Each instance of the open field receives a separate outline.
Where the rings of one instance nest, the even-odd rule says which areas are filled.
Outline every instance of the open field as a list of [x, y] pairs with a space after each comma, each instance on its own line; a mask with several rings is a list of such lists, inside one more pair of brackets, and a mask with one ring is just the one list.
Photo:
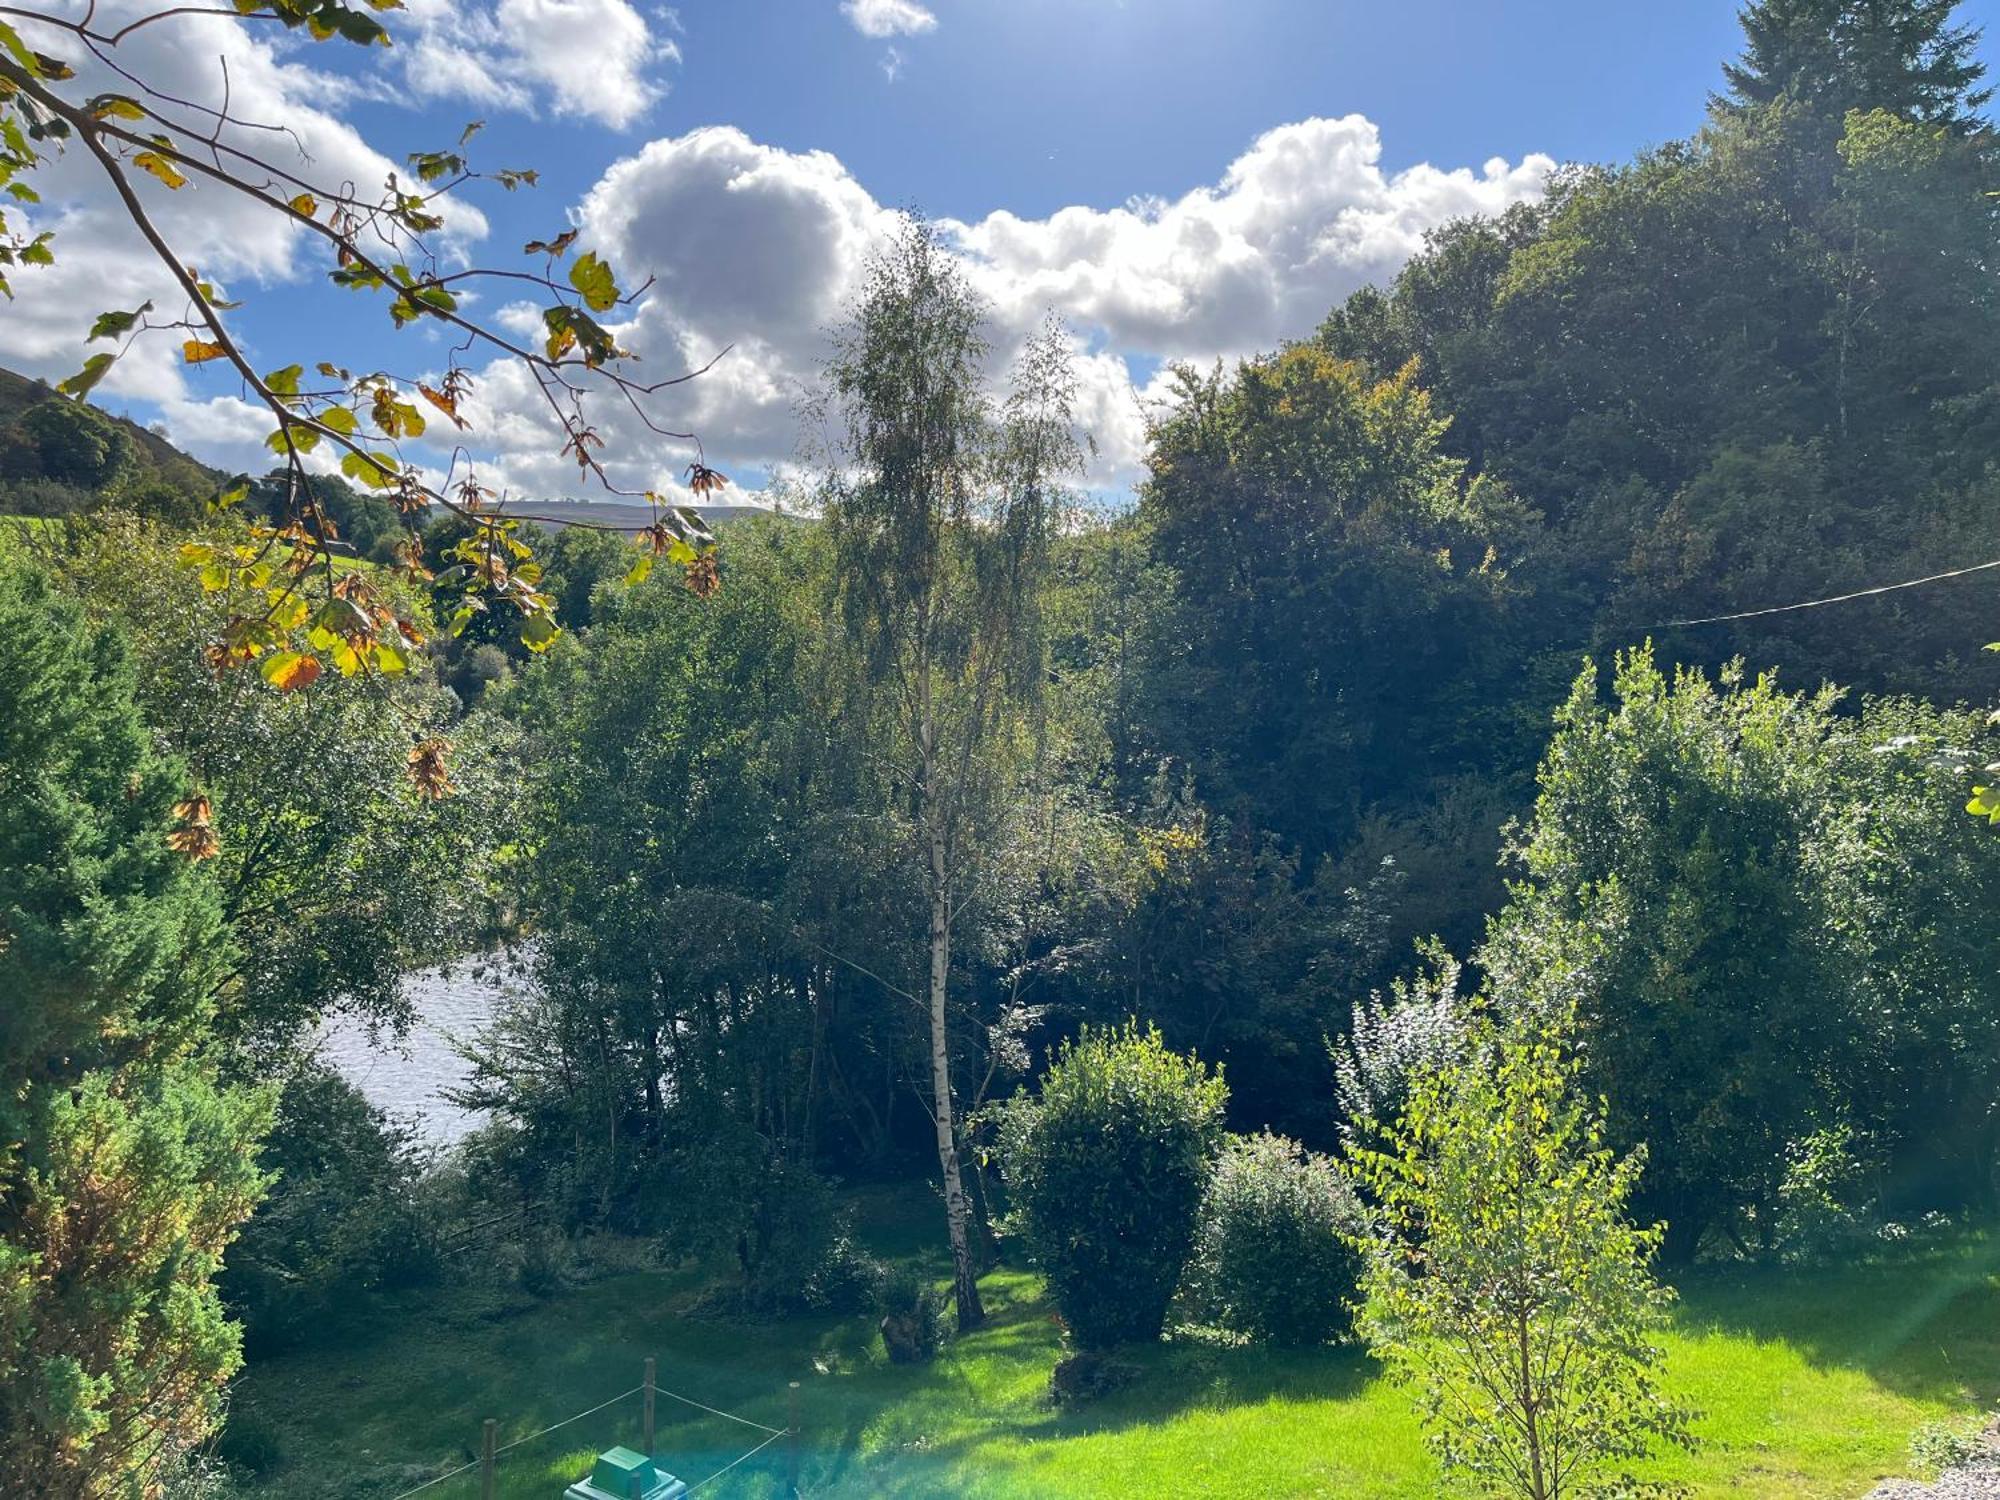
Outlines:
[[[448, 1292], [348, 1346], [275, 1360], [254, 1369], [238, 1387], [238, 1423], [273, 1465], [259, 1495], [383, 1500], [475, 1455], [482, 1418], [498, 1417], [502, 1444], [637, 1385], [645, 1355], [658, 1356], [660, 1385], [777, 1428], [786, 1423], [785, 1382], [802, 1381], [804, 1490], [814, 1495], [1123, 1497], [1136, 1495], [1426, 1497], [1439, 1485], [1404, 1397], [1355, 1349], [1288, 1355], [1171, 1342], [1142, 1352], [1147, 1377], [1135, 1388], [1077, 1415], [1052, 1411], [1043, 1399], [1060, 1340], [1035, 1276], [1003, 1269], [984, 1281], [992, 1321], [927, 1369], [889, 1366], [863, 1317], [746, 1324], [693, 1311], [707, 1280], [695, 1271], [610, 1275], [542, 1303], [521, 1296]], [[1852, 1497], [1905, 1468], [1908, 1434], [1923, 1421], [1973, 1411], [2000, 1397], [2000, 1240], [1968, 1234], [1836, 1269], [1705, 1272], [1688, 1280], [1669, 1353], [1670, 1382], [1701, 1407], [1702, 1450], [1653, 1469], [1711, 1495]], [[502, 1456], [499, 1493], [508, 1500], [553, 1500], [601, 1446], [637, 1437], [640, 1401], [635, 1397]], [[763, 1434], [660, 1400], [660, 1451], [671, 1469], [692, 1480], [718, 1470]], [[773, 1496], [785, 1473], [782, 1440], [699, 1492], [704, 1495]], [[871, 1196], [873, 1241], [884, 1254], [911, 1253], [917, 1203]], [[425, 1490], [439, 1500], [476, 1496], [476, 1473]]]

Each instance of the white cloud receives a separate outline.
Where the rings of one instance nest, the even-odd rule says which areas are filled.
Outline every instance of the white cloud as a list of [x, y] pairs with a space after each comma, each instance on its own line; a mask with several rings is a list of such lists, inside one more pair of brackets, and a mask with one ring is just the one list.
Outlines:
[[[1539, 196], [1555, 164], [1544, 156], [1450, 171], [1426, 165], [1384, 173], [1377, 127], [1359, 115], [1282, 125], [1257, 138], [1219, 180], [1172, 199], [1105, 209], [1070, 207], [1036, 220], [1005, 212], [941, 226], [996, 309], [998, 366], [1049, 308], [1066, 319], [1079, 337], [1080, 419], [1098, 442], [1093, 484], [1128, 487], [1142, 472], [1145, 409], [1166, 390], [1160, 361], [1245, 356], [1309, 332], [1333, 305], [1359, 286], [1394, 275], [1434, 225]], [[610, 168], [582, 204], [583, 242], [597, 245], [632, 283], [651, 275], [655, 291], [620, 337], [645, 355], [649, 377], [699, 364], [727, 344], [734, 349], [713, 371], [672, 393], [674, 423], [700, 433], [710, 460], [725, 467], [781, 467], [797, 450], [796, 400], [825, 358], [825, 337], [892, 216], [832, 155], [791, 152], [758, 143], [732, 127], [658, 140]], [[484, 394], [511, 482], [531, 492], [575, 492], [575, 471], [548, 456], [555, 445], [535, 423], [533, 387], [496, 370]], [[663, 442], [606, 406], [607, 453], [631, 455], [624, 482], [641, 485], [685, 462], [693, 449]]]
[[861, 35], [878, 39], [927, 33], [935, 29], [938, 23], [934, 14], [915, 0], [843, 0], [841, 10]]
[[[1099, 447], [1092, 483], [1122, 488], [1141, 473], [1145, 402], [1162, 391], [1161, 361], [1243, 356], [1304, 333], [1356, 286], [1390, 277], [1436, 224], [1539, 196], [1554, 164], [1542, 156], [1449, 171], [1426, 165], [1385, 173], [1377, 128], [1359, 115], [1286, 124], [1257, 137], [1217, 180], [1166, 200], [1065, 208], [1038, 219], [1003, 211], [940, 226], [996, 310], [996, 366], [1051, 308], [1077, 333], [1081, 412]], [[658, 425], [700, 434], [707, 459], [728, 471], [777, 469], [798, 452], [797, 402], [825, 359], [826, 337], [893, 216], [832, 154], [772, 148], [729, 126], [653, 140], [608, 168], [575, 211], [582, 244], [600, 250], [628, 288], [651, 280], [651, 292], [614, 333], [643, 356], [642, 378], [660, 381], [732, 351], [709, 372], [656, 398]], [[74, 150], [37, 176], [46, 200], [35, 223], [57, 229], [57, 266], [17, 276], [23, 295], [0, 321], [0, 363], [56, 379], [79, 367], [90, 318], [103, 307], [180, 307], [168, 279], [122, 217], [93, 162]], [[415, 0], [418, 33], [463, 68], [453, 88], [525, 107], [588, 95], [587, 66], [612, 80], [620, 105], [597, 103], [600, 117], [643, 108], [649, 83], [615, 59], [659, 54], [623, 0], [494, 0], [495, 8], [446, 18], [442, 0]], [[299, 63], [313, 48], [284, 48], [223, 18], [193, 17], [137, 33], [125, 44], [165, 87], [198, 101], [219, 99], [218, 55], [228, 58], [233, 105], [247, 117], [286, 122], [311, 160], [312, 179], [372, 186], [393, 168], [332, 112], [342, 84]], [[176, 247], [206, 275], [251, 291], [315, 274], [320, 262], [295, 228], [219, 187], [199, 183], [171, 195], [144, 178], [139, 185]], [[515, 492], [544, 495], [586, 491], [528, 371], [500, 362], [485, 369], [467, 411], [477, 424], [469, 439]], [[259, 463], [253, 407], [191, 387], [170, 339], [142, 340], [101, 389], [107, 397], [152, 401], [176, 436], [220, 464]], [[621, 401], [602, 401], [592, 414], [621, 484], [660, 488], [694, 456], [694, 444], [649, 430]], [[543, 41], [587, 10], [613, 40], [610, 64]], [[536, 309], [500, 305], [495, 323], [532, 337]], [[476, 212], [458, 205], [451, 216], [462, 241], [485, 232]], [[302, 357], [296, 349], [252, 350], [272, 366]]]
[[460, 99], [479, 106], [532, 112], [544, 103], [557, 115], [579, 116], [622, 130], [639, 120], [666, 90], [656, 71], [660, 64], [680, 60], [679, 48], [627, 0], [499, 0], [490, 8], [444, 0], [409, 0], [398, 42], [404, 82], [422, 100]]
[[1149, 202], [1113, 209], [1067, 208], [1041, 220], [999, 211], [975, 223], [949, 226], [990, 296], [1016, 318], [1048, 305], [1103, 331], [1114, 347], [1180, 358], [1246, 354], [1309, 330], [1333, 304], [1361, 285], [1390, 277], [1420, 245], [1425, 231], [1454, 217], [1501, 212], [1511, 203], [1540, 195], [1554, 162], [1537, 154], [1512, 167], [1496, 157], [1477, 172], [1420, 165], [1393, 176], [1380, 170], [1380, 133], [1362, 116], [1285, 124], [1260, 136], [1213, 187], [1200, 187], [1171, 202]]

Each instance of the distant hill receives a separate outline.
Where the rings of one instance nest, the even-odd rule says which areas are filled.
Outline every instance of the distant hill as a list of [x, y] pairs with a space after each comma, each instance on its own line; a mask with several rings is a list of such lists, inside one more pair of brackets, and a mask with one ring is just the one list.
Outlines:
[[[498, 507], [505, 514], [531, 520], [583, 523], [637, 533], [653, 523], [651, 508], [643, 504], [604, 500], [543, 500], [539, 501], [509, 501]], [[767, 507], [747, 504], [701, 504], [682, 507], [694, 512], [710, 525], [751, 516], [771, 513]]]
[[[152, 492], [175, 490], [196, 508], [229, 477], [191, 457], [162, 436], [91, 403], [73, 403], [42, 381], [0, 368], [0, 510], [56, 515], [112, 496], [122, 502]], [[649, 506], [620, 500], [511, 500], [498, 508], [505, 514], [540, 521], [577, 521], [636, 533], [652, 523]], [[768, 511], [759, 505], [724, 503], [689, 507], [711, 525]]]
[[0, 508], [61, 509], [65, 491], [81, 500], [113, 493], [132, 497], [149, 490], [169, 490], [204, 499], [218, 488], [226, 476], [179, 450], [164, 437], [92, 403], [73, 403], [44, 382], [0, 368]]

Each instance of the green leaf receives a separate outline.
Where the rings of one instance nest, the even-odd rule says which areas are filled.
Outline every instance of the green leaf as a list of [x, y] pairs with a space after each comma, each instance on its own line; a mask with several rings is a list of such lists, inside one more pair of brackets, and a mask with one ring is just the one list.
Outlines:
[[368, 454], [350, 452], [342, 458], [340, 466], [342, 473], [371, 489], [379, 490], [388, 488], [399, 469], [398, 461], [391, 455], [379, 452]]
[[560, 628], [551, 615], [539, 613], [527, 615], [521, 630], [520, 638], [530, 651], [539, 653], [548, 649], [560, 632]]
[[596, 312], [607, 311], [616, 305], [620, 295], [609, 267], [593, 251], [587, 253], [572, 266], [568, 279], [582, 296], [587, 307]]
[[295, 363], [264, 375], [264, 384], [274, 394], [281, 396], [298, 396], [303, 367], [299, 364]]
[[299, 426], [286, 426], [276, 431], [267, 438], [265, 445], [280, 456], [296, 453], [303, 454], [311, 451], [319, 445], [320, 434], [311, 428]]
[[335, 26], [341, 36], [348, 41], [365, 46], [379, 43], [387, 47], [390, 40], [386, 29], [371, 17], [359, 11], [340, 9], [335, 12]]
[[0, 21], [0, 47], [10, 54], [19, 65], [32, 76], [39, 76], [39, 64], [36, 56], [21, 40], [17, 32], [4, 21]]
[[93, 118], [100, 120], [114, 118], [136, 121], [146, 119], [146, 112], [137, 101], [127, 96], [113, 93], [97, 95], [85, 107]]
[[116, 356], [108, 352], [100, 352], [87, 358], [81, 371], [58, 384], [57, 388], [62, 394], [81, 399], [99, 382], [115, 361]]
[[625, 576], [625, 583], [629, 586], [635, 586], [645, 581], [654, 569], [656, 558], [650, 553], [645, 553], [639, 556]]
[[86, 341], [95, 341], [101, 338], [115, 338], [131, 331], [143, 316], [154, 307], [150, 299], [137, 309], [130, 311], [109, 311], [98, 314]]

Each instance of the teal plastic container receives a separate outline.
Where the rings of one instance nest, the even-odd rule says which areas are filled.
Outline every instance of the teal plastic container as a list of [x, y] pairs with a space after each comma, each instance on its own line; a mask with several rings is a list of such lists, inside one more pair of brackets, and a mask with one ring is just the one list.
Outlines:
[[678, 1500], [689, 1492], [686, 1483], [658, 1467], [650, 1457], [621, 1446], [600, 1453], [587, 1478], [569, 1486], [565, 1493], [565, 1500]]

